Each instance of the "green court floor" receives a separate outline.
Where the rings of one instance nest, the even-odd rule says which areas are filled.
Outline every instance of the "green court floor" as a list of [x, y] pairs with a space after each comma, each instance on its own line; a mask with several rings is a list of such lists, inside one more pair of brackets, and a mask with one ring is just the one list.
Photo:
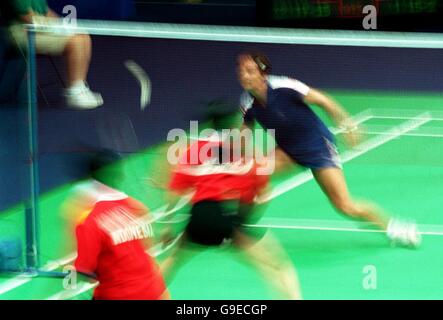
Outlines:
[[[368, 109], [370, 116], [362, 124], [368, 133], [361, 148], [347, 150], [339, 138], [339, 150], [348, 160], [344, 161], [344, 171], [352, 194], [357, 198], [370, 199], [392, 214], [417, 221], [424, 233], [422, 246], [418, 249], [392, 247], [383, 234], [364, 224], [348, 220], [335, 212], [315, 182], [306, 175], [305, 171], [299, 168], [272, 180], [274, 195], [280, 194], [272, 199], [260, 224], [269, 228], [286, 250], [297, 269], [305, 299], [443, 299], [443, 163], [443, 95], [367, 92], [331, 92], [354, 116]], [[174, 299], [279, 299], [278, 295], [269, 288], [261, 276], [248, 265], [241, 262], [233, 249], [207, 249], [199, 254], [181, 269], [169, 288]], [[41, 252], [42, 265], [66, 256], [73, 241], [66, 231], [58, 210], [73, 185], [61, 187], [42, 196], [40, 204]], [[62, 279], [24, 278], [1, 275], [0, 280], [0, 299], [47, 299], [64, 290]], [[24, 237], [23, 209], [19, 205], [0, 215], [0, 233]], [[163, 205], [161, 192], [153, 189], [146, 191], [136, 187], [141, 185], [139, 180], [125, 182], [125, 191], [144, 200], [152, 210]], [[128, 160], [130, 166], [142, 174], [149, 174], [158, 162], [158, 155], [155, 148]], [[375, 288], [364, 287], [367, 267], [376, 272]], [[91, 290], [73, 295], [72, 299], [91, 299]], [[159, 259], [168, 255], [168, 250]]]

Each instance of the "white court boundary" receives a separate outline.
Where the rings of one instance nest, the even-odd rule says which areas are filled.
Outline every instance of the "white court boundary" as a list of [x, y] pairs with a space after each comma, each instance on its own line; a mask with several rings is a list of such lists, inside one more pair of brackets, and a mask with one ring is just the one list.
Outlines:
[[[298, 230], [332, 231], [334, 231], [368, 233], [384, 233], [385, 231], [378, 229], [373, 229], [374, 227], [371, 223], [352, 221], [330, 220], [316, 220], [277, 218], [262, 218], [258, 224], [250, 225], [245, 225], [249, 227], [277, 229]], [[425, 224], [420, 224], [418, 227], [420, 231], [419, 234], [426, 235], [443, 236], [443, 225]]]
[[[404, 123], [394, 127], [380, 137], [375, 137], [366, 141], [353, 150], [349, 150], [341, 154], [343, 164], [353, 159], [411, 131], [432, 120], [440, 120], [439, 118], [435, 119], [431, 116], [429, 112], [424, 112], [414, 117], [399, 117], [379, 115], [374, 115], [372, 109], [366, 109], [352, 118], [358, 125], [371, 119], [378, 118], [409, 120]], [[313, 179], [312, 173], [305, 171], [278, 185], [271, 194], [265, 201], [273, 199]], [[17, 276], [0, 285], [0, 295], [12, 290], [27, 283], [34, 278], [27, 276]], [[48, 271], [54, 270], [61, 266], [71, 263], [76, 257], [76, 253], [72, 253], [62, 258], [48, 263], [42, 269]], [[298, 229], [304, 228], [311, 230], [329, 230], [327, 227], [304, 226], [287, 226], [268, 224], [260, 224], [256, 226], [279, 228]], [[376, 230], [364, 230], [357, 228], [338, 228], [332, 227], [330, 230], [342, 231], [365, 232], [384, 232]], [[189, 199], [185, 199], [177, 204], [178, 205], [167, 214], [177, 211], [186, 205]], [[161, 217], [163, 214], [164, 207], [152, 212], [155, 217]], [[335, 135], [343, 131], [336, 129], [331, 130]], [[437, 232], [427, 234], [443, 235]], [[160, 255], [169, 248], [157, 253]], [[89, 287], [87, 290], [93, 287]]]
[[[372, 119], [380, 119], [403, 120], [409, 120], [413, 117], [407, 115], [399, 116], [393, 116], [388, 114], [391, 112], [396, 112], [401, 114], [403, 113], [407, 114], [423, 112], [418, 110], [400, 109], [388, 109], [383, 111], [377, 110], [373, 110], [373, 114]], [[443, 138], [443, 127], [433, 127], [432, 129], [436, 130], [438, 128], [441, 133], [423, 132], [406, 132], [401, 136], [420, 137], [439, 138]], [[382, 128], [383, 126], [377, 125], [373, 127], [368, 124], [368, 130], [363, 131], [364, 134], [371, 135], [386, 135], [386, 129]], [[430, 112], [431, 117], [431, 121], [443, 121], [443, 112], [433, 111], [435, 112]]]

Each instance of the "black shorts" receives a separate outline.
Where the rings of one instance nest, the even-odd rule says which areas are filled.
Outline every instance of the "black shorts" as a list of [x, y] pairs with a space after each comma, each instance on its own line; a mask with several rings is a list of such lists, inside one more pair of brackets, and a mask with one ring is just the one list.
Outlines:
[[202, 201], [194, 204], [191, 210], [191, 216], [185, 232], [188, 240], [194, 243], [210, 246], [217, 246], [232, 239], [235, 232], [240, 231], [254, 238], [261, 238], [264, 234], [263, 230], [258, 234], [250, 232], [250, 228], [242, 227], [246, 221], [247, 211], [251, 208], [247, 208], [239, 205], [238, 201]]

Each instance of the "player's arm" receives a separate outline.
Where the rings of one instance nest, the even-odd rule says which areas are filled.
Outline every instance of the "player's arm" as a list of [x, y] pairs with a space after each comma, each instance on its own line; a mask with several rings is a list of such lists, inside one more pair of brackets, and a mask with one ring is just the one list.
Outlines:
[[341, 105], [331, 97], [317, 89], [310, 88], [310, 89], [304, 98], [304, 102], [318, 106], [325, 110], [338, 127], [344, 130], [347, 140], [350, 145], [354, 145], [358, 142], [358, 137], [357, 133], [358, 127], [350, 117], [349, 115]]
[[305, 97], [304, 101], [309, 104], [313, 104], [318, 106], [325, 110], [338, 126], [342, 126], [344, 124], [349, 121], [349, 115], [340, 104], [331, 97], [327, 95], [319, 90], [311, 88]]
[[171, 243], [176, 239], [177, 233], [176, 228], [173, 228], [172, 220], [175, 216], [175, 207], [178, 203], [182, 197], [181, 193], [169, 192], [166, 196], [167, 206], [164, 213], [165, 217], [161, 220], [165, 225], [161, 231], [160, 236], [160, 240], [165, 248], [167, 246]]
[[182, 198], [188, 195], [193, 191], [194, 185], [194, 180], [192, 176], [189, 176], [180, 172], [176, 166], [177, 171], [173, 170], [171, 179], [168, 185], [168, 190], [165, 195], [165, 201], [167, 205], [164, 214], [165, 216], [163, 220], [166, 224], [162, 231], [160, 236], [164, 246], [168, 245], [176, 238], [176, 233], [172, 227], [172, 224], [169, 222], [175, 217], [175, 208], [176, 206]]

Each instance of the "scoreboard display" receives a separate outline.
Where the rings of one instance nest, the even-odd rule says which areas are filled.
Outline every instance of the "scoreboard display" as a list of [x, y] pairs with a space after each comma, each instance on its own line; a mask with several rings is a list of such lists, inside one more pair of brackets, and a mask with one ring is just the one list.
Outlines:
[[356, 23], [364, 17], [363, 8], [368, 5], [372, 5], [376, 10], [381, 26], [391, 30], [406, 31], [411, 28], [443, 28], [442, 11], [443, 1], [439, 0], [270, 0], [266, 1], [257, 1], [257, 7], [259, 14], [259, 21], [262, 25], [275, 26], [282, 25], [280, 26], [311, 27], [332, 26], [353, 29], [353, 27], [362, 28]]

